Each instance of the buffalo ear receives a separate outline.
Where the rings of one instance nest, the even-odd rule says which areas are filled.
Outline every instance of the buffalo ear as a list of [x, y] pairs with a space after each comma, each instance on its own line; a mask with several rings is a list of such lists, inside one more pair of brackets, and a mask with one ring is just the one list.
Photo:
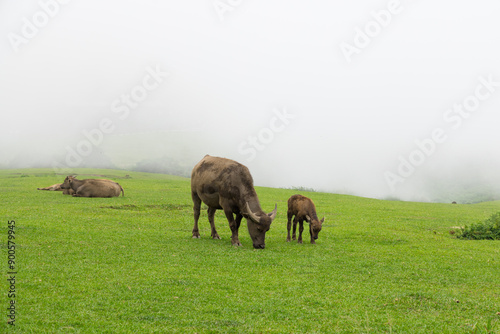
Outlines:
[[325, 217], [323, 217], [320, 222], [322, 225], [325, 219]]
[[306, 215], [305, 217], [308, 223], [311, 223], [311, 219], [309, 215]]

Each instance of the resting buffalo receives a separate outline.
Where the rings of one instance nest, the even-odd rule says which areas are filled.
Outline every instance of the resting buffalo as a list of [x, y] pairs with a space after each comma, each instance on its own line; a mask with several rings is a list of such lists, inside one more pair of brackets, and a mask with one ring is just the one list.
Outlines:
[[[311, 244], [315, 244], [315, 241], [318, 237], [318, 233], [321, 231], [324, 220], [324, 216], [320, 221], [318, 218], [315, 206], [312, 200], [302, 195], [294, 195], [289, 198], [287, 216], [288, 220], [287, 225], [287, 242], [296, 239], [296, 233], [297, 221], [299, 224], [299, 234], [298, 243], [302, 243], [303, 222], [304, 220], [308, 222], [311, 239]], [[291, 240], [290, 237], [291, 221], [293, 216], [295, 216], [293, 223], [293, 237]]]
[[117, 183], [113, 181], [105, 179], [90, 179], [78, 180], [72, 176], [67, 176], [64, 182], [61, 186], [62, 189], [72, 189], [74, 192], [73, 196], [78, 197], [118, 197], [121, 192], [124, 197], [124, 191], [122, 187]]
[[277, 204], [271, 213], [267, 214], [261, 208], [253, 183], [252, 177], [247, 167], [232, 160], [207, 155], [192, 169], [191, 180], [191, 194], [194, 205], [194, 227], [192, 232], [193, 238], [200, 238], [198, 223], [202, 200], [208, 207], [208, 217], [211, 227], [211, 235], [213, 239], [220, 239], [214, 224], [214, 216], [217, 209], [223, 209], [232, 232], [232, 245], [241, 246], [238, 236], [238, 231], [243, 217], [247, 218], [247, 227], [253, 243], [253, 247], [259, 249], [265, 248], [265, 235], [276, 216], [277, 210]]
[[41, 188], [37, 188], [37, 190], [42, 190], [55, 191], [59, 191], [63, 190], [61, 188], [61, 184], [54, 184], [52, 185], [47, 187]]
[[63, 191], [63, 194], [66, 195], [70, 195], [74, 194], [74, 193], [73, 189], [69, 188], [70, 189], [62, 189], [61, 186], [63, 184], [55, 184], [48, 187], [41, 188], [37, 188], [37, 190], [41, 190], [56, 191]]

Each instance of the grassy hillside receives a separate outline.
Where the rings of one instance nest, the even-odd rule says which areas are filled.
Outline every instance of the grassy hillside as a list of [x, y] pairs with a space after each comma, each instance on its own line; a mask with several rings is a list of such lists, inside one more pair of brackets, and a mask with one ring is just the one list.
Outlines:
[[[254, 250], [244, 220], [240, 229], [240, 240], [244, 247], [231, 247], [229, 226], [222, 212], [216, 214], [216, 225], [222, 240], [212, 240], [205, 211], [200, 218], [201, 239], [191, 239], [193, 220], [188, 178], [113, 170], [78, 170], [79, 179], [100, 176], [117, 180], [125, 190], [125, 198], [74, 198], [58, 192], [39, 191], [35, 188], [62, 182], [64, 178], [48, 169], [24, 170], [0, 170], [1, 229], [2, 261], [1, 306], [5, 315], [0, 330], [15, 333], [368, 333], [489, 333], [500, 332], [500, 242], [456, 240], [449, 232], [455, 227], [483, 220], [500, 210], [500, 202], [460, 205], [385, 201], [341, 195], [301, 192], [315, 201], [319, 217], [325, 216], [326, 220], [316, 245], [310, 245], [307, 231], [304, 244], [286, 243], [286, 200], [297, 191], [281, 189], [256, 188], [264, 210], [271, 211], [278, 203], [278, 215], [266, 237], [266, 250]], [[8, 221], [15, 221], [16, 263], [16, 327], [6, 325], [9, 291], [7, 253]]]

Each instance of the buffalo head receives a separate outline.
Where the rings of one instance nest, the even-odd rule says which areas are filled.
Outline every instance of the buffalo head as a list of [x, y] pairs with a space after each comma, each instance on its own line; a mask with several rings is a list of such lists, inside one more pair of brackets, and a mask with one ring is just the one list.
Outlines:
[[74, 176], [67, 176], [64, 181], [65, 182], [61, 184], [61, 189], [69, 189], [71, 188], [71, 184], [75, 178]]
[[247, 218], [247, 227], [253, 243], [253, 247], [256, 249], [265, 249], [265, 234], [270, 228], [271, 223], [275, 219], [277, 211], [277, 204], [275, 204], [275, 208], [271, 213], [267, 214], [263, 212], [261, 214], [252, 212], [247, 202], [246, 204]]
[[318, 235], [322, 228], [322, 224], [323, 224], [325, 218], [324, 217], [320, 220], [316, 219], [310, 219], [312, 218], [308, 215], [306, 215], [306, 219], [309, 224], [310, 232], [312, 239], [316, 240], [318, 239]]

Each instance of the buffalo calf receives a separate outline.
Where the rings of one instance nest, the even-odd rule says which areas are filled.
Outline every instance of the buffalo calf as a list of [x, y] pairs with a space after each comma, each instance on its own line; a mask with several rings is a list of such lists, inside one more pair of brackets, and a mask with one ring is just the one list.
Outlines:
[[41, 188], [37, 188], [37, 190], [41, 190], [56, 191], [62, 191], [61, 186], [61, 184], [54, 184], [52, 185], [47, 187]]
[[37, 190], [41, 190], [56, 191], [63, 191], [63, 194], [66, 195], [72, 195], [74, 194], [74, 190], [70, 188], [66, 189], [61, 188], [62, 184], [55, 184], [48, 187], [41, 188], [37, 188]]
[[[318, 234], [321, 230], [325, 217], [319, 220], [317, 215], [315, 206], [312, 200], [302, 195], [292, 195], [288, 201], [288, 206], [287, 219], [288, 217], [287, 228], [288, 233], [286, 241], [296, 240], [296, 231], [297, 223], [299, 223], [299, 234], [298, 243], [302, 243], [303, 222], [305, 221], [309, 224], [309, 228], [311, 239], [311, 244], [315, 244], [315, 240], [318, 238]], [[295, 217], [293, 220], [293, 236], [291, 240], [290, 236], [291, 222], [294, 215]]]

